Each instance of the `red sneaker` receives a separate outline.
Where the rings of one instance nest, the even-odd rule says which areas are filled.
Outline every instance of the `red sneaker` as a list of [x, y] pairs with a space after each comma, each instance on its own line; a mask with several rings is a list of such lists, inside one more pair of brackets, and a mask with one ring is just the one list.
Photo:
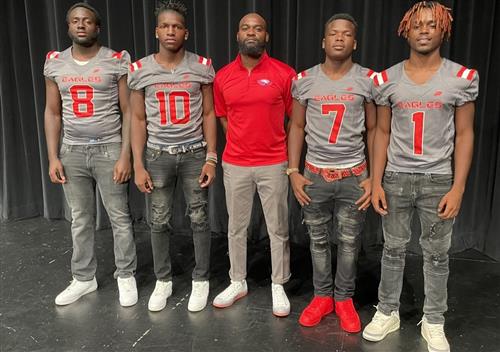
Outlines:
[[350, 333], [356, 333], [361, 331], [361, 324], [359, 316], [354, 307], [353, 302], [351, 298], [343, 301], [335, 301], [335, 308], [337, 316], [340, 318], [340, 325], [343, 330]]
[[325, 316], [333, 312], [334, 310], [334, 301], [332, 297], [320, 296], [315, 296], [308, 306], [303, 310], [299, 319], [299, 323], [303, 326], [310, 327], [317, 325], [321, 320]]

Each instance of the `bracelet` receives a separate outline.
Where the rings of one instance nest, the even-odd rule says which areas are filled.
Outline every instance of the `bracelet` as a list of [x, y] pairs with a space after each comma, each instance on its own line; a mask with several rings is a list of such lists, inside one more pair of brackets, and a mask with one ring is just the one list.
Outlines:
[[287, 168], [286, 171], [286, 173], [288, 176], [292, 174], [292, 173], [299, 172], [299, 169], [297, 168]]
[[207, 152], [206, 155], [206, 160], [212, 160], [216, 162], [216, 164], [218, 160], [217, 153], [215, 152]]
[[214, 161], [208, 160], [207, 160], [205, 164], [207, 164], [211, 166], [216, 167], [216, 163], [212, 162]]

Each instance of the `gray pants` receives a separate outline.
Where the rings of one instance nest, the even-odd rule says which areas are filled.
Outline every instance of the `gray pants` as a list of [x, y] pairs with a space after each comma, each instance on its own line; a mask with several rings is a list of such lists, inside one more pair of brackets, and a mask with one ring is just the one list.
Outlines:
[[[312, 260], [314, 293], [319, 296], [335, 296], [335, 300], [342, 301], [354, 296], [358, 252], [360, 245], [360, 236], [365, 218], [365, 211], [359, 211], [355, 202], [365, 192], [358, 184], [368, 177], [366, 171], [360, 176], [354, 176], [331, 182], [326, 182], [322, 176], [313, 173], [305, 169], [304, 176], [312, 181], [312, 185], [305, 186], [305, 191], [311, 199], [310, 204], [303, 207], [304, 221], [307, 227], [310, 238], [310, 248]], [[336, 222], [338, 244], [337, 257], [337, 265], [335, 279], [335, 289], [333, 292], [333, 284], [331, 258], [331, 247], [329, 239], [329, 225], [332, 220]], [[335, 204], [336, 215], [333, 220], [333, 204]]]
[[63, 186], [65, 196], [71, 210], [72, 218], [71, 228], [73, 244], [73, 251], [71, 263], [72, 276], [81, 281], [90, 281], [95, 275], [97, 264], [94, 250], [95, 222], [96, 210], [95, 187], [96, 183], [100, 192], [104, 206], [108, 214], [112, 226], [114, 241], [114, 250], [116, 270], [113, 276], [125, 278], [134, 275], [136, 268], [136, 250], [131, 219], [128, 204], [128, 183], [120, 184], [115, 184], [113, 180], [113, 168], [120, 155], [121, 149], [121, 143], [110, 143], [101, 145], [85, 145], [77, 146], [62, 144], [60, 152], [60, 157], [67, 181]]
[[438, 205], [443, 196], [450, 190], [452, 182], [452, 175], [420, 174], [399, 173], [387, 171], [384, 176], [383, 184], [388, 205], [388, 214], [382, 218], [382, 223], [385, 241], [381, 266], [381, 281], [379, 287], [379, 301], [378, 310], [387, 315], [399, 309], [403, 280], [406, 248], [411, 236], [411, 221], [415, 211], [419, 218], [421, 226], [420, 244], [423, 252], [424, 291], [425, 297], [423, 311], [430, 324], [444, 324], [444, 314], [447, 309], [447, 282], [449, 274], [449, 268], [448, 253], [451, 243], [453, 220], [443, 220], [438, 217], [437, 210]]
[[175, 188], [178, 178], [182, 187], [187, 206], [186, 212], [190, 219], [193, 238], [195, 257], [195, 267], [192, 274], [192, 279], [196, 281], [209, 280], [211, 234], [208, 219], [208, 189], [199, 187], [198, 179], [205, 161], [206, 154], [205, 149], [201, 148], [194, 151], [172, 155], [156, 149], [146, 148], [146, 167], [153, 182], [153, 192], [149, 194], [151, 239], [155, 273], [157, 280], [168, 281], [172, 280], [171, 262], [169, 250], [170, 246], [170, 237], [172, 230], [171, 222]]
[[282, 284], [288, 281], [290, 277], [290, 254], [288, 228], [288, 179], [285, 172], [287, 163], [267, 166], [243, 167], [234, 165], [223, 162], [224, 176], [224, 183], [226, 195], [226, 201], [229, 218], [228, 227], [228, 246], [231, 267], [229, 273], [230, 279], [237, 282], [247, 278], [247, 231], [250, 221], [254, 196], [257, 189], [261, 202], [270, 239], [272, 270], [272, 282], [276, 284]]

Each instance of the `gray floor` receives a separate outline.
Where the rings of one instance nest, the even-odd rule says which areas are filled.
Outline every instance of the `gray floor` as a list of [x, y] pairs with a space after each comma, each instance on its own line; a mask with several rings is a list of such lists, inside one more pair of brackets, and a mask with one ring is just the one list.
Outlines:
[[[371, 343], [363, 340], [359, 334], [348, 334], [341, 331], [336, 317], [333, 313], [315, 328], [304, 328], [298, 325], [297, 318], [312, 296], [311, 266], [307, 248], [292, 246], [292, 265], [293, 279], [286, 286], [292, 305], [292, 314], [287, 318], [276, 318], [271, 314], [270, 271], [269, 247], [265, 242], [249, 244], [249, 295], [239, 301], [231, 308], [219, 310], [209, 306], [202, 312], [194, 314], [187, 311], [187, 301], [190, 290], [190, 272], [192, 268], [192, 244], [188, 236], [178, 235], [173, 237], [174, 293], [163, 312], [149, 314], [146, 301], [154, 286], [150, 245], [146, 228], [142, 225], [136, 226], [139, 266], [137, 274], [139, 301], [135, 307], [123, 308], [118, 304], [116, 283], [113, 278], [113, 262], [111, 232], [107, 230], [98, 232], [96, 248], [99, 260], [98, 279], [99, 289], [70, 306], [56, 307], [53, 302], [54, 298], [70, 281], [69, 265], [71, 254], [71, 245], [68, 222], [52, 221], [37, 218], [15, 222], [0, 224], [1, 241], [0, 246], [0, 351], [323, 351], [426, 351], [426, 346], [420, 336], [417, 324], [420, 320], [423, 297], [422, 287], [421, 258], [416, 255], [408, 255], [401, 311], [401, 330], [390, 335], [383, 342]], [[446, 329], [453, 351], [500, 351], [500, 264], [473, 251], [452, 256], [449, 286], [449, 307]], [[363, 324], [368, 323], [374, 311], [379, 273], [380, 247], [360, 256], [357, 292], [355, 299]], [[212, 250], [211, 300], [227, 283], [228, 258], [226, 241], [223, 236], [214, 235]]]

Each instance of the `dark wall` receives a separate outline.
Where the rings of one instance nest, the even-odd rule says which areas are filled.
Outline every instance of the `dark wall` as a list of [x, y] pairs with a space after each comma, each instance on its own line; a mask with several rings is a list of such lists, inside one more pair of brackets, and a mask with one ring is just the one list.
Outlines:
[[[45, 97], [43, 67], [46, 52], [50, 50], [62, 50], [70, 45], [66, 32], [65, 13], [75, 1], [57, 0], [0, 1], [0, 60], [0, 217], [4, 220], [24, 218], [41, 215], [48, 218], [68, 217], [61, 188], [50, 183], [47, 172], [47, 161], [43, 128], [43, 114]], [[237, 48], [235, 39], [238, 21], [246, 12], [255, 11], [261, 13], [268, 21], [271, 38], [269, 54], [286, 62], [299, 71], [323, 61], [321, 46], [323, 24], [333, 13], [350, 12], [359, 22], [358, 46], [354, 59], [365, 66], [379, 71], [407, 57], [408, 49], [405, 41], [396, 35], [398, 24], [404, 13], [414, 2], [397, 0], [294, 0], [188, 0], [190, 38], [187, 44], [187, 49], [212, 58], [217, 70], [235, 57]], [[500, 6], [495, 0], [473, 1], [442, 1], [453, 10], [453, 38], [441, 48], [443, 56], [478, 70], [480, 75], [480, 93], [476, 107], [474, 160], [460, 214], [456, 221], [452, 251], [474, 248], [500, 260], [500, 236], [497, 236], [500, 225], [500, 172], [499, 149], [500, 66], [497, 62], [500, 55]], [[100, 39], [103, 44], [116, 50], [127, 49], [135, 60], [156, 51], [154, 10], [155, 2], [151, 0], [94, 0], [89, 2], [99, 10], [104, 20]], [[212, 231], [223, 232], [228, 228], [220, 168], [217, 181], [210, 191]], [[308, 241], [301, 224], [298, 204], [290, 197], [291, 239], [304, 244]], [[380, 238], [379, 219], [371, 212], [366, 230], [365, 243], [374, 243]], [[131, 206], [134, 218], [138, 219], [144, 216], [144, 199], [131, 184]], [[260, 206], [256, 203], [250, 232], [257, 238], [263, 236], [265, 229]], [[176, 212], [175, 225], [184, 229], [188, 227], [182, 208]], [[100, 207], [98, 214], [98, 224], [106, 225], [106, 217]], [[220, 133], [219, 150], [223, 148], [224, 138]]]

